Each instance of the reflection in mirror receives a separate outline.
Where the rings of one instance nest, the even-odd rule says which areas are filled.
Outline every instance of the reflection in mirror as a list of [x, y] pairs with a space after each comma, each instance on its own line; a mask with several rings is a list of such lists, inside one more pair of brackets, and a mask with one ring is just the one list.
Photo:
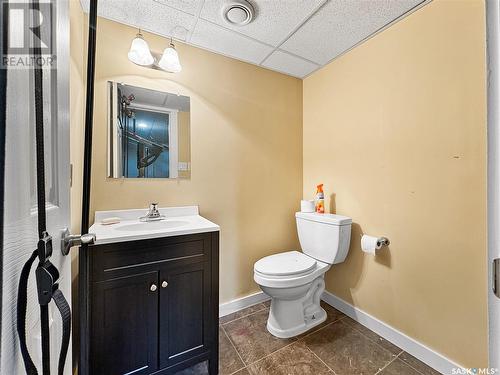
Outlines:
[[115, 82], [108, 82], [108, 177], [117, 178], [189, 178], [190, 174], [190, 97], [142, 88]]

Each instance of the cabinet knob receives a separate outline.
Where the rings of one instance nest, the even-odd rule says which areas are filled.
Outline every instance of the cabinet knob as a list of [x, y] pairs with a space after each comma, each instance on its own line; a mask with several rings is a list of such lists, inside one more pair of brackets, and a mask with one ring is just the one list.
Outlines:
[[153, 283], [150, 287], [150, 291], [154, 292], [155, 291], [157, 290], [157, 285]]
[[166, 288], [168, 286], [168, 282], [167, 281], [163, 281], [161, 285], [163, 287], [161, 288]]

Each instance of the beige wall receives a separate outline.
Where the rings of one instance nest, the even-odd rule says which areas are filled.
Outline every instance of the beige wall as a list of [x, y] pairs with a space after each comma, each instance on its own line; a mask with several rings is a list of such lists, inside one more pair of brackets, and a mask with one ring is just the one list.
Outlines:
[[[136, 29], [100, 18], [98, 22], [95, 92], [95, 104], [91, 211], [130, 208], [147, 208], [150, 202], [157, 201], [163, 206], [198, 204], [203, 215], [221, 226], [221, 268], [220, 299], [224, 302], [259, 290], [253, 279], [253, 263], [262, 256], [298, 247], [293, 214], [302, 196], [302, 81], [297, 79], [182, 44], [176, 45], [184, 68], [181, 73], [175, 74], [139, 67], [128, 61], [127, 54], [131, 41], [137, 33]], [[168, 180], [106, 179], [106, 83], [110, 79], [148, 88], [188, 95], [191, 99], [191, 178], [187, 180]], [[169, 44], [167, 39], [143, 33], [153, 51], [162, 51]]]
[[[354, 225], [349, 256], [344, 264], [334, 266], [327, 274], [327, 290], [459, 363], [471, 367], [487, 366], [487, 305], [486, 158], [485, 31], [485, 11], [483, 1], [467, 0], [446, 1], [436, 0], [328, 65], [304, 80], [304, 155], [304, 196], [312, 199], [316, 183], [325, 182], [327, 199], [326, 207], [353, 218]], [[360, 249], [361, 233], [389, 236], [392, 245], [375, 257], [363, 254]]]
[[84, 122], [86, 87], [86, 46], [87, 42], [86, 39], [88, 24], [88, 18], [84, 15], [79, 0], [71, 0], [70, 3], [70, 121], [70, 154], [71, 162], [73, 167], [71, 193], [71, 225], [72, 233], [79, 233], [80, 229], [81, 219], [82, 181], [83, 147], [84, 131]]

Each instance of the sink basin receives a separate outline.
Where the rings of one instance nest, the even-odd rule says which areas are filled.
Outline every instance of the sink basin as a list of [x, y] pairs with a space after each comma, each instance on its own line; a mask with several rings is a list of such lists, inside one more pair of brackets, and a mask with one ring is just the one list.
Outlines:
[[143, 222], [138, 222], [133, 224], [129, 224], [114, 228], [116, 229], [114, 230], [128, 232], [144, 231], [159, 230], [163, 230], [180, 227], [189, 224], [189, 221], [178, 220], [163, 220], [159, 221]]
[[[219, 226], [199, 215], [199, 211], [197, 206], [185, 206], [183, 207], [168, 207], [159, 209], [161, 215], [165, 215], [163, 219], [158, 221], [145, 222], [141, 222], [138, 218], [144, 215], [145, 209], [140, 209], [105, 211], [97, 211], [95, 215], [95, 222], [88, 231], [96, 235], [95, 245], [168, 237], [211, 232], [220, 230]], [[119, 218], [122, 222], [112, 225], [103, 225], [102, 220], [113, 217]]]

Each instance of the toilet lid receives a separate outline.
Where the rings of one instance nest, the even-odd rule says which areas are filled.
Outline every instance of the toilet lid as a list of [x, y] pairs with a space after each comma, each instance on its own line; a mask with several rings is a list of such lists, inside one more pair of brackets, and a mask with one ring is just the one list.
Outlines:
[[278, 276], [293, 275], [305, 273], [315, 268], [316, 264], [316, 260], [300, 252], [294, 251], [290, 251], [265, 257], [256, 262], [254, 267], [255, 271], [265, 275]]

